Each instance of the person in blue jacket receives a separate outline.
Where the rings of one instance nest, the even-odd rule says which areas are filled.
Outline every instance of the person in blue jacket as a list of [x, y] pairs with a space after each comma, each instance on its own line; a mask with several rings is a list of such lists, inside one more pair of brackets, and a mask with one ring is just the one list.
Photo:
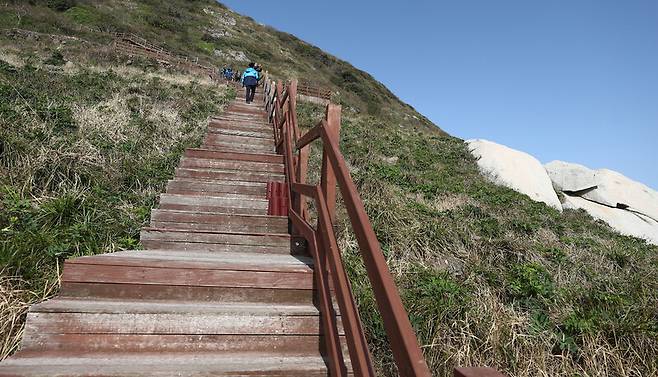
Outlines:
[[253, 101], [257, 85], [260, 79], [259, 72], [255, 68], [255, 63], [251, 62], [247, 69], [243, 72], [241, 80], [242, 84], [246, 89], [246, 103], [250, 103]]

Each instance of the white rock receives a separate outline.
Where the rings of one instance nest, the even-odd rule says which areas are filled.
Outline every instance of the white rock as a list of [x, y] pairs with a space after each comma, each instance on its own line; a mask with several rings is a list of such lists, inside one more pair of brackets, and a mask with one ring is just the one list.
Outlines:
[[595, 187], [595, 188], [577, 195], [589, 200], [612, 207], [626, 208], [630, 211], [637, 212], [658, 221], [658, 192], [638, 182], [632, 180], [617, 172], [606, 169], [592, 170], [581, 165], [557, 161], [553, 161], [545, 166], [548, 173], [556, 188], [562, 191], [577, 191]]
[[553, 161], [545, 165], [545, 168], [552, 182], [555, 189], [559, 191], [564, 191], [575, 192], [590, 189], [596, 186], [597, 184], [594, 171], [582, 165], [560, 161]]
[[589, 213], [592, 217], [602, 220], [621, 233], [626, 235], [633, 236], [644, 239], [653, 244], [658, 245], [658, 223], [652, 219], [623, 209], [613, 208], [590, 201], [580, 197], [565, 196], [565, 200], [563, 204], [565, 209], [583, 209]]
[[596, 171], [597, 189], [587, 193], [583, 197], [589, 200], [612, 206], [617, 206], [622, 205], [631, 211], [638, 212], [651, 218], [658, 221], [658, 192], [640, 183], [630, 179], [617, 172], [606, 169], [601, 169]]
[[237, 61], [249, 61], [248, 57], [246, 55], [243, 51], [238, 51], [229, 49], [225, 51], [219, 50], [214, 50], [214, 55], [218, 57], [223, 58], [229, 59]]
[[527, 195], [533, 200], [544, 203], [561, 211], [562, 206], [554, 190], [550, 179], [545, 169], [537, 159], [530, 155], [490, 141], [479, 139], [474, 139], [466, 141], [472, 154], [478, 159], [478, 165], [482, 173], [495, 183], [505, 186]]

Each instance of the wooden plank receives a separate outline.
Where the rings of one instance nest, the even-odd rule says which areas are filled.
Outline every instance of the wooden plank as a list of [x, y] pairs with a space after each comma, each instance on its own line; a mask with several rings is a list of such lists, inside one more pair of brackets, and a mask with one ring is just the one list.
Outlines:
[[268, 123], [262, 121], [243, 118], [236, 117], [232, 117], [222, 116], [224, 117], [215, 118], [209, 122], [208, 127], [209, 129], [214, 128], [222, 129], [249, 130], [260, 132], [265, 132], [272, 129], [272, 126]]
[[193, 204], [204, 205], [233, 206], [245, 208], [261, 208], [266, 207], [267, 202], [266, 200], [249, 195], [233, 194], [228, 193], [224, 194], [220, 194], [212, 196], [208, 195], [184, 195], [164, 193], [160, 195], [160, 203]]
[[264, 199], [266, 196], [266, 183], [262, 182], [252, 182], [256, 184], [250, 186], [242, 185], [237, 185], [232, 183], [241, 183], [238, 181], [219, 181], [194, 179], [177, 178], [168, 182], [167, 186], [166, 193], [170, 194], [189, 195], [200, 195], [219, 196], [216, 194], [228, 194], [248, 196], [258, 199]]
[[179, 166], [183, 168], [198, 169], [212, 169], [239, 172], [237, 173], [242, 173], [246, 171], [252, 173], [260, 173], [277, 174], [282, 177], [284, 169], [283, 164], [242, 161], [226, 160], [202, 158], [183, 157]]
[[256, 226], [258, 225], [240, 224], [239, 225], [233, 224], [202, 223], [194, 222], [167, 222], [151, 220], [150, 227], [165, 229], [179, 230], [198, 231], [225, 232], [238, 232], [249, 233], [256, 232], [258, 233], [273, 232], [271, 233], [282, 232], [288, 229], [281, 228], [276, 229], [274, 228], [270, 228], [266, 225]]
[[232, 143], [248, 145], [257, 146], [273, 147], [274, 143], [273, 140], [271, 140], [259, 137], [246, 136], [238, 135], [234, 135], [215, 133], [207, 133], [204, 140], [209, 143], [215, 144], [223, 142], [224, 143]]
[[137, 284], [73, 282], [62, 282], [61, 295], [65, 297], [120, 299], [158, 300], [177, 300], [209, 302], [247, 302], [270, 303], [282, 305], [289, 304], [307, 304], [313, 300], [313, 291], [309, 289], [295, 289], [234, 287], [210, 287], [188, 286]]
[[271, 216], [245, 215], [231, 215], [168, 210], [158, 209], [154, 209], [151, 213], [151, 222], [180, 223], [187, 223], [201, 225], [208, 225], [226, 231], [239, 231], [248, 228], [250, 232], [265, 233], [287, 233], [288, 222], [286, 218]]
[[177, 230], [173, 230], [154, 228], [143, 228], [141, 232], [141, 240], [174, 241], [231, 245], [242, 245], [265, 246], [289, 248], [291, 239], [289, 234], [273, 234], [269, 233], [257, 234], [227, 233], [220, 233], [200, 231]]
[[257, 162], [276, 163], [283, 164], [283, 157], [279, 155], [238, 153], [231, 153], [201, 149], [197, 148], [186, 149], [184, 155], [185, 157], [221, 159], [240, 161], [248, 161]]
[[137, 314], [105, 313], [37, 313], [33, 312], [28, 314], [26, 330], [45, 334], [139, 334], [234, 335], [319, 335], [319, 316], [275, 315], [268, 315], [255, 312], [246, 315], [238, 313], [219, 313], [201, 314], [192, 312], [184, 313], [141, 313]]
[[286, 255], [295, 254], [295, 251], [291, 251], [290, 247], [261, 246], [253, 245], [238, 245], [211, 243], [176, 241], [146, 240], [141, 240], [141, 244], [147, 249], [154, 250], [158, 249], [163, 250], [201, 251], [205, 251], [221, 253], [233, 253], [238, 252], [262, 254], [270, 255], [273, 254], [284, 254]]
[[24, 336], [23, 347], [32, 351], [43, 350], [76, 352], [120, 351], [125, 353], [136, 352], [189, 352], [193, 353], [204, 352], [222, 353], [227, 352], [271, 352], [275, 346], [277, 355], [293, 355], [318, 354], [320, 336], [315, 335], [293, 336], [252, 335], [138, 335], [130, 334], [122, 335], [98, 334], [42, 334], [30, 332]]
[[95, 265], [71, 264], [66, 267], [61, 277], [63, 282], [139, 284], [152, 285], [166, 285], [212, 287], [276, 288], [291, 289], [313, 289], [312, 274], [303, 273], [246, 271], [169, 268]]
[[87, 298], [83, 299], [77, 298], [63, 298], [59, 297], [33, 306], [30, 312], [47, 313], [96, 313], [143, 314], [174, 313], [183, 314], [192, 312], [206, 314], [228, 314], [247, 315], [252, 314], [289, 316], [287, 315], [302, 316], [319, 316], [318, 309], [311, 303], [304, 305], [284, 305], [253, 303], [224, 303], [189, 301], [155, 301], [133, 300], [112, 300]]
[[249, 153], [253, 153], [274, 154], [274, 146], [261, 146], [249, 144], [241, 143], [234, 143], [221, 141], [210, 140], [212, 141], [204, 140], [202, 147], [209, 149], [221, 150], [239, 152]]
[[2, 375], [39, 376], [82, 376], [125, 377], [154, 376], [165, 377], [184, 376], [188, 377], [229, 376], [235, 377], [258, 376], [262, 377], [285, 376], [326, 377], [327, 373], [324, 359], [319, 355], [296, 353], [277, 355], [270, 352], [218, 353], [201, 351], [194, 355], [187, 352], [167, 351], [166, 353], [148, 352], [132, 353], [115, 350], [110, 354], [103, 352], [68, 354], [50, 350], [37, 356], [34, 352], [21, 352], [18, 357], [8, 361], [1, 367]]
[[274, 140], [272, 132], [265, 129], [263, 130], [251, 130], [231, 129], [216, 127], [208, 127], [208, 133], [211, 134], [225, 135], [238, 136], [258, 138], [267, 139], [274, 145]]
[[165, 268], [192, 269], [245, 271], [303, 273], [312, 273], [312, 262], [306, 259], [302, 260], [287, 254], [273, 255], [267, 258], [267, 262], [263, 263], [262, 256], [251, 254], [249, 258], [243, 258], [244, 254], [232, 253], [228, 255], [220, 256], [215, 253], [203, 252], [192, 252], [165, 250], [149, 250], [145, 251], [119, 252], [108, 255], [81, 257], [66, 261], [65, 267], [71, 264], [144, 267]]
[[276, 181], [283, 181], [284, 177], [282, 174], [266, 172], [246, 172], [242, 171], [238, 173], [230, 170], [220, 170], [180, 167], [182, 168], [176, 168], [175, 172], [176, 178], [195, 179], [224, 180], [229, 181], [263, 182]]

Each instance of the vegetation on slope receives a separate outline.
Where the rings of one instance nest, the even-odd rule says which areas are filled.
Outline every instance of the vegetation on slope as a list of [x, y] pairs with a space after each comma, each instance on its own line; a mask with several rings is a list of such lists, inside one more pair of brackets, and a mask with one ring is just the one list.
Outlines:
[[[428, 361], [437, 375], [448, 375], [454, 365], [494, 365], [511, 376], [562, 375], [654, 375], [658, 370], [658, 250], [641, 240], [620, 235], [601, 222], [596, 222], [583, 211], [567, 211], [563, 214], [514, 191], [488, 183], [478, 172], [476, 163], [461, 140], [446, 136], [434, 136], [405, 127], [398, 123], [346, 112], [341, 133], [341, 146], [363, 199]], [[382, 371], [394, 375], [394, 368], [383, 328], [348, 220], [344, 213], [339, 219], [340, 242], [371, 345]], [[322, 109], [312, 105], [302, 104], [299, 119], [309, 128], [322, 114]], [[319, 169], [319, 150], [315, 150], [312, 166]]]
[[[244, 64], [240, 55], [263, 63], [275, 77], [309, 79], [332, 88], [343, 107], [341, 145], [434, 374], [447, 376], [454, 365], [491, 365], [513, 376], [585, 376], [602, 375], [641, 376], [658, 374], [658, 250], [639, 240], [619, 235], [579, 210], [561, 214], [516, 192], [490, 184], [478, 174], [477, 167], [462, 141], [446, 135], [368, 75], [302, 41], [238, 15], [209, 0], [142, 1], [36, 0], [31, 4], [9, 2], [0, 16], [2, 26], [80, 37], [85, 41], [58, 41], [56, 49], [35, 39], [17, 47], [17, 38], [4, 37], [2, 46], [6, 61], [21, 60], [2, 64], [2, 127], [2, 202], [11, 214], [2, 219], [2, 261], [10, 297], [40, 298], [56, 278], [57, 262], [69, 256], [134, 246], [138, 230], [184, 146], [197, 141], [203, 120], [225, 96], [194, 82], [173, 83], [170, 71], [157, 73], [162, 78], [144, 77], [132, 68], [97, 68], [107, 62], [119, 67], [126, 62], [92, 46], [108, 44], [111, 31], [135, 32], [175, 52], [196, 56], [209, 64]], [[345, 214], [340, 212], [337, 228], [349, 273], [379, 370], [394, 376], [389, 348]], [[304, 104], [299, 108], [300, 121], [308, 128], [323, 115], [319, 106]], [[85, 58], [75, 71], [51, 67], [73, 57]], [[160, 120], [157, 109], [174, 109], [183, 122]], [[21, 328], [3, 319], [3, 330], [15, 339]], [[155, 124], [168, 130], [169, 135], [150, 131]], [[145, 146], [162, 145], [161, 154]], [[98, 118], [115, 126], [99, 127]], [[316, 171], [319, 164], [316, 151], [312, 164]], [[93, 235], [86, 233], [94, 223]]]
[[217, 113], [234, 92], [217, 88], [214, 84], [197, 82], [195, 78], [163, 72], [146, 72], [139, 67], [92, 66], [83, 61], [81, 66], [64, 68], [62, 52], [46, 53], [42, 56], [32, 54], [28, 48], [11, 49], [11, 41], [3, 41], [3, 56], [16, 64], [0, 61], [0, 284], [4, 299], [0, 311], [3, 357], [14, 350], [20, 337], [22, 316], [29, 305], [56, 292], [59, 268], [63, 260], [70, 257], [138, 247], [139, 233], [166, 182], [170, 178], [184, 148], [200, 144], [209, 115]]

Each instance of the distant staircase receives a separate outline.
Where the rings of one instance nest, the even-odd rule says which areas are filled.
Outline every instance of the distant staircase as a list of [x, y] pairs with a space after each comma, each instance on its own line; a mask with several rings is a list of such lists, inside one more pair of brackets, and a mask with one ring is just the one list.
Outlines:
[[65, 264], [60, 296], [30, 308], [20, 352], [0, 365], [1, 376], [327, 376], [327, 368], [322, 356], [319, 313], [313, 302], [313, 262], [307, 255], [292, 255], [287, 217], [267, 216], [266, 186], [268, 181], [284, 181], [283, 157], [274, 153], [274, 140], [264, 112], [257, 104], [247, 105], [235, 100], [224, 114], [210, 122], [202, 148], [187, 150], [157, 209], [153, 209], [150, 226], [143, 229], [141, 239], [146, 250], [117, 252], [68, 260]]

